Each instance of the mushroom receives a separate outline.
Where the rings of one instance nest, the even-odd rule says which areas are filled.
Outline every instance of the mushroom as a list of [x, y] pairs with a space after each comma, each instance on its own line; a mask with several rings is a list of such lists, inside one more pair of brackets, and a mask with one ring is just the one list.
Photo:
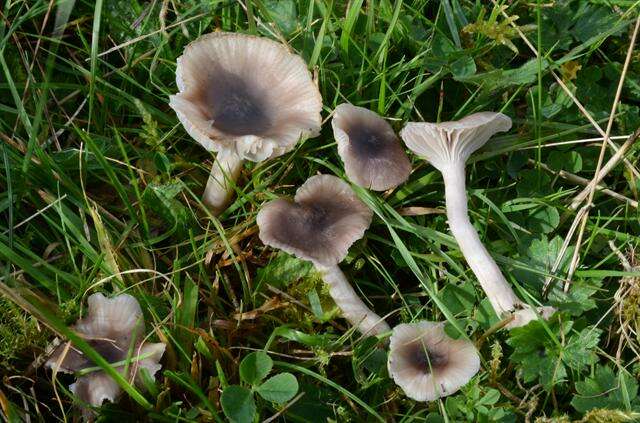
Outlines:
[[329, 286], [331, 296], [348, 321], [366, 335], [379, 335], [390, 330], [386, 322], [366, 306], [348, 282], [338, 265], [346, 256], [350, 246], [364, 235], [371, 222], [372, 212], [356, 195], [348, 184], [335, 176], [327, 175], [317, 175], [310, 178], [297, 190], [293, 202], [278, 198], [262, 206], [257, 217], [260, 238], [264, 244], [280, 249], [301, 259], [310, 261], [321, 274], [324, 280]]
[[[144, 320], [140, 306], [135, 298], [125, 293], [109, 299], [99, 292], [88, 297], [88, 315], [76, 323], [74, 330], [87, 341], [89, 345], [122, 374], [141, 384], [140, 370], [145, 368], [152, 377], [161, 367], [159, 362], [165, 350], [165, 344], [144, 342], [142, 338], [144, 327]], [[116, 400], [122, 392], [117, 382], [102, 370], [94, 369], [95, 363], [70, 343], [62, 343], [54, 350], [45, 365], [56, 372], [73, 373], [80, 372], [75, 383], [69, 386], [70, 390], [82, 401], [94, 407], [100, 407], [105, 400], [112, 402]], [[87, 410], [83, 410], [86, 418], [92, 414]]]
[[402, 130], [400, 135], [408, 147], [417, 155], [427, 160], [442, 173], [445, 187], [446, 212], [450, 229], [458, 244], [467, 262], [476, 276], [497, 315], [501, 318], [509, 316], [512, 320], [504, 326], [511, 328], [522, 326], [537, 318], [538, 314], [546, 319], [556, 310], [551, 307], [541, 307], [535, 310], [519, 299], [505, 279], [497, 265], [481, 241], [468, 216], [465, 182], [465, 164], [470, 155], [485, 144], [495, 133], [508, 131], [511, 127], [511, 119], [502, 113], [480, 112], [468, 116], [458, 121], [445, 122], [437, 124], [424, 122], [410, 122]]
[[407, 179], [411, 171], [411, 164], [396, 135], [389, 123], [373, 111], [346, 103], [336, 106], [332, 120], [333, 133], [338, 145], [338, 152], [344, 164], [346, 175], [353, 182], [365, 188], [377, 191], [383, 191], [397, 187]]
[[390, 347], [388, 361], [388, 369], [391, 376], [409, 398], [419, 401], [433, 401], [439, 398], [453, 394], [468, 382], [480, 370], [480, 361], [478, 352], [472, 342], [462, 339], [451, 339], [444, 331], [444, 322], [419, 321], [415, 323], [398, 325], [394, 327], [390, 339]]
[[170, 97], [170, 104], [188, 134], [206, 149], [218, 153], [203, 195], [203, 201], [217, 213], [225, 209], [233, 193], [233, 186], [240, 173], [244, 160], [258, 162], [290, 152], [301, 138], [318, 136], [320, 130], [322, 102], [321, 96], [303, 59], [289, 52], [285, 46], [269, 39], [237, 33], [215, 32], [203, 36], [187, 45], [182, 55], [177, 59], [176, 82], [179, 92]]

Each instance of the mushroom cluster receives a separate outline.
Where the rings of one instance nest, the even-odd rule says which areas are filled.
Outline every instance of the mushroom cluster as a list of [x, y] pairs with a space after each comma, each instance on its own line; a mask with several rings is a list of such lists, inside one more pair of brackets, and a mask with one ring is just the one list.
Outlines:
[[[292, 150], [299, 141], [319, 135], [321, 128], [322, 97], [305, 61], [282, 44], [267, 38], [235, 33], [215, 32], [192, 41], [177, 60], [176, 81], [178, 92], [170, 97], [169, 104], [187, 133], [204, 148], [216, 154], [203, 195], [203, 202], [215, 213], [221, 213], [229, 204], [245, 161], [259, 162], [278, 157]], [[407, 396], [417, 401], [433, 401], [456, 392], [473, 378], [480, 369], [479, 352], [469, 338], [453, 339], [444, 332], [444, 322], [421, 321], [396, 325], [393, 329], [360, 298], [339, 266], [354, 243], [363, 237], [372, 222], [373, 214], [348, 183], [333, 175], [314, 175], [298, 188], [293, 199], [278, 198], [263, 204], [256, 217], [260, 240], [265, 244], [312, 263], [329, 287], [330, 295], [348, 322], [365, 336], [389, 337], [387, 366], [391, 377]], [[426, 160], [443, 174], [448, 225], [467, 263], [477, 278], [498, 317], [505, 319], [505, 328], [515, 328], [540, 317], [547, 318], [556, 310], [551, 307], [530, 305], [516, 295], [478, 235], [469, 218], [465, 182], [465, 164], [471, 155], [497, 133], [511, 130], [511, 119], [502, 113], [483, 112], [473, 114], [456, 121], [438, 123], [408, 122], [401, 131], [399, 136], [414, 154]], [[388, 120], [366, 108], [344, 103], [335, 108], [331, 123], [339, 157], [343, 163], [346, 177], [355, 184], [374, 191], [393, 190], [409, 178], [413, 166]], [[159, 371], [166, 344], [146, 342], [143, 336], [145, 325], [141, 307], [134, 297], [123, 293], [110, 299], [97, 292], [88, 298], [88, 314], [72, 327], [114, 369], [132, 383], [141, 384], [143, 372], [153, 376]], [[74, 373], [77, 379], [69, 389], [83, 404], [85, 417], [92, 418], [89, 407], [100, 407], [104, 401], [117, 401], [122, 388], [111, 376], [71, 343], [67, 342], [57, 347], [45, 364], [55, 372]]]
[[[227, 207], [245, 160], [260, 162], [290, 152], [300, 140], [318, 135], [321, 127], [322, 98], [304, 61], [280, 43], [264, 38], [234, 33], [216, 32], [201, 37], [187, 46], [177, 62], [176, 81], [179, 92], [170, 98], [170, 104], [188, 134], [205, 148], [217, 154], [204, 194], [204, 202], [217, 214]], [[330, 175], [311, 176], [297, 191], [292, 200], [281, 198], [264, 203], [257, 216], [259, 237], [264, 244], [284, 251], [313, 264], [329, 287], [330, 294], [346, 319], [364, 335], [390, 336], [388, 366], [390, 375], [409, 397], [418, 401], [432, 401], [455, 392], [472, 378], [480, 368], [479, 352], [469, 339], [452, 339], [444, 333], [444, 323], [425, 321], [397, 325], [393, 329], [360, 298], [339, 267], [352, 244], [364, 236], [374, 215], [345, 181]], [[516, 295], [478, 235], [469, 218], [465, 182], [465, 162], [495, 134], [511, 129], [511, 119], [501, 113], [483, 112], [470, 115], [458, 121], [438, 123], [410, 122], [400, 131], [400, 137], [412, 152], [431, 163], [443, 175], [448, 223], [464, 257], [486, 294], [498, 317], [503, 318], [507, 328], [522, 326], [537, 318], [548, 318], [555, 310], [551, 307], [532, 306]], [[412, 170], [411, 163], [391, 125], [374, 111], [347, 103], [335, 107], [331, 124], [346, 177], [355, 184], [374, 191], [393, 190], [407, 180]]]

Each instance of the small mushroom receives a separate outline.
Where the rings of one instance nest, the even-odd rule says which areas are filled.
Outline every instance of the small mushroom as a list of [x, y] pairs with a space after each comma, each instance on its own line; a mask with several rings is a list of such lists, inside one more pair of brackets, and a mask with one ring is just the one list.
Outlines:
[[333, 175], [318, 175], [310, 178], [297, 190], [293, 202], [282, 199], [276, 199], [264, 205], [259, 212], [257, 218], [260, 238], [264, 244], [280, 249], [301, 259], [312, 262], [330, 288], [330, 294], [346, 319], [365, 335], [377, 335], [391, 330], [386, 322], [367, 307], [350, 285], [338, 265], [346, 256], [350, 246], [364, 235], [371, 222], [372, 213], [356, 195], [348, 184]]
[[446, 335], [444, 331], [444, 322], [421, 321], [416, 323], [396, 325], [392, 331], [388, 361], [388, 370], [397, 385], [401, 387], [407, 396], [417, 401], [433, 401], [439, 398], [453, 394], [466, 384], [480, 370], [480, 362], [479, 355], [473, 343], [467, 340], [461, 339], [455, 340]]
[[[140, 369], [145, 368], [152, 377], [161, 367], [159, 362], [165, 350], [165, 344], [143, 342], [144, 320], [140, 306], [135, 298], [125, 293], [109, 299], [99, 292], [88, 297], [88, 312], [86, 317], [78, 321], [73, 329], [88, 342], [90, 346], [122, 374], [141, 384]], [[76, 383], [70, 385], [70, 389], [81, 401], [94, 407], [100, 407], [104, 401], [114, 402], [122, 392], [117, 382], [102, 370], [92, 370], [77, 377]], [[44, 366], [57, 372], [74, 373], [97, 366], [91, 360], [69, 343], [63, 343], [56, 348]], [[91, 416], [90, 411], [85, 409], [84, 414], [87, 418]], [[124, 374], [126, 368], [128, 368], [128, 374]]]
[[365, 188], [377, 191], [383, 191], [394, 188], [406, 181], [411, 171], [411, 164], [396, 135], [389, 123], [374, 112], [365, 108], [343, 103], [336, 107], [332, 120], [333, 133], [338, 145], [338, 152], [344, 164], [346, 175], [353, 182]]
[[205, 35], [190, 43], [177, 60], [176, 81], [179, 92], [170, 97], [170, 103], [188, 134], [205, 148], [218, 154], [202, 198], [217, 214], [225, 209], [232, 195], [234, 184], [240, 173], [244, 160], [258, 162], [290, 152], [301, 138], [318, 136], [320, 130], [322, 102], [321, 96], [303, 59], [289, 52], [285, 46], [270, 39], [236, 33], [216, 32]]
[[465, 182], [465, 164], [470, 155], [485, 144], [495, 133], [508, 131], [511, 127], [511, 119], [502, 113], [483, 112], [470, 115], [458, 121], [446, 122], [437, 124], [424, 122], [410, 122], [403, 129], [400, 134], [409, 149], [419, 156], [427, 160], [442, 173], [445, 187], [446, 210], [449, 226], [467, 262], [476, 276], [499, 318], [509, 317], [513, 318], [505, 327], [510, 328], [522, 326], [537, 318], [538, 314], [546, 319], [556, 310], [551, 307], [541, 307], [535, 310], [519, 299], [505, 279], [497, 265], [481, 241], [468, 216]]

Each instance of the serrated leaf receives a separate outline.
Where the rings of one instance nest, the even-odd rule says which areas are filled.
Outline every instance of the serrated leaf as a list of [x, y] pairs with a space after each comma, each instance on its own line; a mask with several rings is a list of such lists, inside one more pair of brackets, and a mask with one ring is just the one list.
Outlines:
[[280, 404], [282, 404], [288, 401], [294, 397], [298, 391], [299, 386], [296, 377], [290, 373], [281, 373], [266, 380], [262, 385], [258, 386], [256, 390], [263, 399]]
[[[544, 235], [540, 235], [539, 239], [525, 240], [526, 249], [523, 252], [526, 257], [523, 262], [527, 268], [522, 268], [514, 269], [514, 273], [519, 282], [523, 284], [534, 292], [539, 292], [546, 276], [550, 273], [557, 257], [561, 250], [563, 242], [561, 238], [557, 236], [550, 240]], [[566, 252], [555, 274], [560, 278], [568, 267], [574, 247], [569, 247]], [[555, 284], [554, 289], [562, 289], [562, 286]]]
[[[567, 367], [579, 372], [596, 360], [595, 352], [601, 332], [599, 329], [588, 327], [577, 333], [570, 334], [573, 322], [560, 322], [559, 317], [551, 319], [547, 324], [555, 339], [546, 330], [542, 322], [534, 321], [523, 327], [511, 330], [511, 338], [506, 342], [514, 348], [511, 359], [519, 365], [525, 381], [532, 382], [537, 379], [547, 390], [554, 385], [565, 381], [567, 374]], [[564, 339], [564, 345], [559, 341]]]
[[569, 291], [565, 292], [561, 286], [555, 286], [549, 294], [549, 303], [559, 310], [566, 311], [575, 316], [577, 316], [596, 307], [596, 303], [592, 296], [598, 289], [601, 283], [600, 281], [590, 281], [590, 283], [578, 280], [574, 280]]
[[222, 393], [220, 400], [224, 414], [232, 423], [252, 423], [253, 420], [256, 413], [256, 406], [253, 394], [249, 389], [235, 385], [231, 385], [225, 389]]
[[579, 412], [585, 413], [594, 408], [613, 409], [627, 409], [625, 395], [630, 403], [635, 403], [633, 409], [639, 409], [637, 398], [638, 390], [637, 382], [624, 372], [622, 372], [617, 376], [610, 367], [597, 365], [593, 376], [588, 378], [583, 381], [579, 381], [575, 383], [576, 394], [570, 404]]
[[246, 383], [251, 385], [255, 385], [261, 382], [269, 373], [273, 367], [273, 361], [268, 354], [262, 351], [257, 351], [249, 354], [240, 362], [239, 370], [241, 379]]
[[563, 361], [570, 367], [575, 370], [580, 370], [598, 360], [593, 349], [598, 345], [602, 331], [600, 329], [588, 327], [584, 329], [576, 335], [570, 336], [564, 349]]

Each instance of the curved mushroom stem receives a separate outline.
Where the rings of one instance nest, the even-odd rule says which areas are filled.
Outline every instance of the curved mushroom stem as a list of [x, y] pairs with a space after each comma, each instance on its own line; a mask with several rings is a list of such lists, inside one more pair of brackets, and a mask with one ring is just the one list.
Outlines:
[[218, 153], [212, 166], [208, 181], [203, 194], [203, 201], [206, 205], [210, 206], [215, 214], [219, 214], [225, 210], [233, 194], [233, 185], [239, 176], [244, 161], [235, 153], [226, 151], [222, 151]]
[[[536, 312], [527, 304], [519, 299], [506, 280], [495, 262], [481, 241], [476, 230], [471, 223], [468, 214], [464, 163], [453, 163], [442, 170], [445, 188], [446, 211], [450, 229], [458, 244], [468, 264], [472, 269], [497, 315], [501, 318], [508, 317], [511, 313], [514, 319], [505, 327], [510, 328], [522, 326], [537, 318]], [[547, 318], [556, 310], [551, 307], [540, 307], [537, 311], [543, 318]]]
[[344, 274], [337, 265], [328, 267], [316, 265], [317, 270], [321, 272], [324, 282], [328, 284], [330, 289], [330, 294], [336, 304], [341, 310], [345, 318], [363, 334], [368, 336], [379, 335], [390, 331], [390, 327], [385, 320], [373, 312], [359, 297], [347, 280]]

